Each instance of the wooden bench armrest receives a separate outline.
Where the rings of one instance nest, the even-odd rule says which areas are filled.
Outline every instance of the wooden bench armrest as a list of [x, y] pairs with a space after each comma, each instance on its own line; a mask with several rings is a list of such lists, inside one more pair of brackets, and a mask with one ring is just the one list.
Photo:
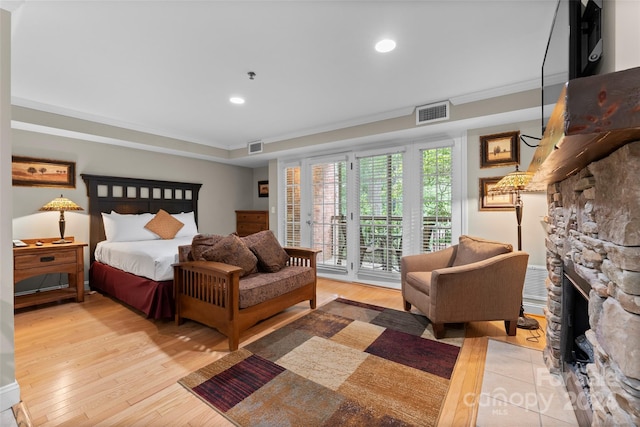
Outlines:
[[225, 275], [230, 275], [237, 272], [238, 274], [243, 270], [239, 267], [228, 264], [218, 262], [210, 261], [188, 261], [186, 262], [181, 262], [173, 264], [174, 272], [176, 268], [190, 269], [202, 271], [207, 271], [213, 274], [217, 273]]
[[288, 253], [291, 258], [288, 265], [297, 265], [308, 266], [316, 269], [316, 255], [322, 251], [314, 249], [301, 247], [284, 247], [285, 251]]
[[[217, 306], [230, 308], [233, 312], [233, 307], [237, 307], [239, 295], [239, 279], [242, 269], [239, 267], [217, 262], [209, 261], [191, 261], [174, 264], [174, 298], [178, 301], [182, 296], [187, 295], [194, 298], [205, 300], [210, 303]], [[180, 316], [177, 310], [177, 318]]]

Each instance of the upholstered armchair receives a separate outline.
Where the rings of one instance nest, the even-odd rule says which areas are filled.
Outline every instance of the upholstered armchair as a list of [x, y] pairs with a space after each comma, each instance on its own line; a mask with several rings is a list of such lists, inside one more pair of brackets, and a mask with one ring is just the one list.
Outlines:
[[516, 335], [517, 321], [522, 300], [522, 294], [529, 254], [514, 250], [511, 245], [468, 236], [461, 236], [458, 244], [440, 251], [401, 257], [401, 284], [405, 310], [409, 311], [413, 305], [431, 320], [436, 338], [444, 337], [444, 323], [461, 323], [473, 321], [483, 321], [504, 320], [507, 335]]

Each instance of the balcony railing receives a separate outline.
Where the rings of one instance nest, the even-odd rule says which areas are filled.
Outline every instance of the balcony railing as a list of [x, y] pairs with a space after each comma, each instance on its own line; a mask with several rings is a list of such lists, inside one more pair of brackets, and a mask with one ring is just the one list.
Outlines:
[[[400, 261], [403, 250], [402, 235], [403, 237], [402, 216], [362, 216], [360, 220], [360, 236], [359, 253], [360, 267], [364, 269], [380, 269], [388, 271], [399, 271]], [[446, 248], [451, 245], [451, 217], [423, 217], [422, 230], [422, 252], [431, 252]], [[344, 265], [346, 261], [346, 249], [347, 245], [346, 234], [346, 220], [343, 215], [331, 217], [331, 253], [326, 254], [333, 265]]]

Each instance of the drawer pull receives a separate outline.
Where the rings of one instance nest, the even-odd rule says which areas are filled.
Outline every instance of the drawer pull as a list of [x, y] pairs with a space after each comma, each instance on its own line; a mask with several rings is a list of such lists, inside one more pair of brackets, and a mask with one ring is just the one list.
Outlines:
[[45, 256], [47, 257], [42, 257], [40, 258], [40, 262], [50, 262], [55, 260], [55, 256]]

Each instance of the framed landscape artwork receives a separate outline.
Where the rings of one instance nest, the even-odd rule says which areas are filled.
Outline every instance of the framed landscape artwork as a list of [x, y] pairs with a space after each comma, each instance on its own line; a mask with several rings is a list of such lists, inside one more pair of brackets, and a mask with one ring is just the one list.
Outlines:
[[258, 181], [258, 196], [261, 197], [268, 197], [269, 195], [269, 185], [268, 181]]
[[498, 182], [502, 177], [479, 178], [479, 211], [502, 211], [513, 210], [516, 196], [515, 193], [505, 194], [492, 194], [490, 191]]
[[27, 157], [12, 156], [12, 182], [14, 186], [51, 187], [75, 188], [75, 162], [42, 159]]
[[481, 157], [480, 168], [486, 168], [519, 164], [519, 131], [515, 131], [483, 136], [480, 137], [480, 151]]

